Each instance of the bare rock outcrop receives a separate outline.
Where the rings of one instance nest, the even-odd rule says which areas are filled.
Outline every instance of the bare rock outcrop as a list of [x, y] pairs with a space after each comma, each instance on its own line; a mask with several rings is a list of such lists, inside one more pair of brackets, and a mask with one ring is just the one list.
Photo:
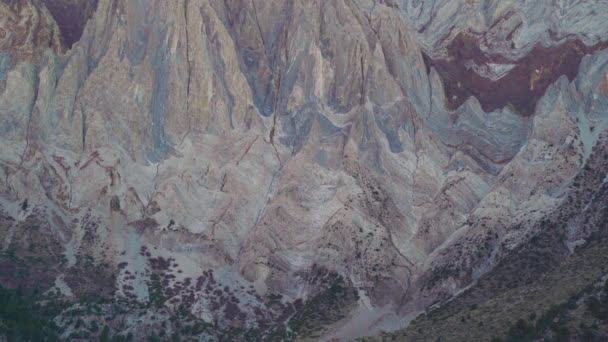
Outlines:
[[[293, 338], [351, 338], [402, 328], [414, 315], [468, 287], [522, 244], [571, 196], [573, 182], [584, 172], [608, 129], [608, 67], [606, 5], [600, 2], [514, 1], [341, 1], [97, 0], [13, 0], [0, 2], [0, 212], [2, 251], [26, 249], [23, 227], [36, 223], [50, 238], [48, 254], [58, 258], [46, 274], [67, 293], [84, 294], [96, 283], [113, 297], [187, 312], [224, 332], [235, 327], [267, 337], [277, 335]], [[582, 243], [592, 232], [574, 226], [564, 242], [572, 246]], [[103, 272], [86, 272], [88, 259], [106, 265]], [[322, 320], [309, 316], [322, 301], [328, 310]]]

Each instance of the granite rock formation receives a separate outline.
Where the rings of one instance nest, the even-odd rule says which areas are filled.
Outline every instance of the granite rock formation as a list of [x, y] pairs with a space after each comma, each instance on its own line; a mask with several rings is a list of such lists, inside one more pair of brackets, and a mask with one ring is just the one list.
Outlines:
[[[94, 293], [127, 304], [132, 315], [146, 318], [125, 327], [113, 321], [105, 322], [118, 333], [146, 334], [137, 324], [159, 326], [161, 320], [181, 313], [215, 328], [196, 332], [213, 337], [234, 335], [236, 339], [279, 337], [301, 339], [354, 338], [402, 328], [419, 313], [460, 293], [543, 232], [543, 224], [579, 196], [588, 216], [572, 215], [557, 245], [565, 246], [559, 253], [569, 254], [605, 227], [597, 218], [605, 203], [608, 108], [608, 5], [603, 1], [349, 0], [330, 1], [244, 0], [3, 0], [0, 4], [0, 231], [1, 243], [0, 282], [6, 286], [50, 287], [74, 302]], [[79, 330], [59, 315], [65, 338]], [[576, 191], [581, 177], [594, 184], [583, 195]]]

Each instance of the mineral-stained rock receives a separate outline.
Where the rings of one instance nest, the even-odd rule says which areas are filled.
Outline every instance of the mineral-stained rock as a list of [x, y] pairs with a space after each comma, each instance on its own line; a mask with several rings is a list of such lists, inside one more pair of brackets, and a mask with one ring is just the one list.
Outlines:
[[[427, 0], [423, 1], [151, 0], [7, 0], [0, 3], [0, 217], [2, 285], [36, 284], [44, 291], [53, 286], [61, 295], [79, 300], [97, 293], [123, 306], [122, 317], [133, 326], [122, 326], [119, 319], [103, 321], [117, 333], [144, 338], [170, 316], [190, 323], [187, 334], [239, 340], [353, 338], [406, 327], [409, 320], [432, 305], [450, 299], [522, 248], [575, 196], [592, 206], [603, 192], [583, 194], [575, 189], [580, 177], [601, 190], [606, 182], [590, 179], [589, 168], [601, 168], [608, 122], [607, 5], [600, 2]], [[597, 232], [601, 221], [591, 214], [584, 225], [573, 224], [555, 242], [555, 255], [571, 252]], [[67, 318], [76, 305], [58, 317], [67, 337], [79, 331]], [[38, 258], [47, 263], [26, 274], [18, 270]], [[111, 304], [105, 305], [99, 317], [110, 317]], [[154, 329], [137, 329], [149, 323]]]
[[[484, 54], [480, 47], [480, 42], [471, 37], [460, 35], [454, 38], [447, 48], [448, 52], [448, 60], [432, 60], [427, 57], [427, 63], [436, 69], [442, 78], [449, 107], [454, 109], [460, 106], [472, 95], [481, 102], [484, 111], [490, 111], [510, 105], [523, 115], [529, 115], [533, 113], [538, 99], [543, 96], [548, 86], [552, 84], [562, 76], [566, 76], [571, 81], [576, 77], [581, 60], [586, 55], [596, 50], [604, 48], [608, 45], [601, 43], [588, 47], [578, 40], [568, 40], [563, 43], [548, 47], [536, 46], [524, 57], [519, 60], [511, 60], [498, 55]], [[505, 72], [492, 77], [493, 69], [500, 69], [502, 65]]]

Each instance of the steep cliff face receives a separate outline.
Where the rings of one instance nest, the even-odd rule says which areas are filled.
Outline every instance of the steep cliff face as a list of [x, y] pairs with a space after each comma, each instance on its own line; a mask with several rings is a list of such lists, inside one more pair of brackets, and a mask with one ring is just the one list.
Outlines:
[[[351, 338], [404, 327], [409, 319], [430, 305], [448, 299], [477, 280], [539, 232], [539, 224], [572, 197], [572, 184], [602, 147], [608, 112], [608, 69], [606, 4], [598, 2], [445, 1], [332, 1], [98, 0], [25, 0], [0, 2], [0, 195], [3, 284], [26, 286], [36, 278], [45, 290], [52, 285], [70, 299], [97, 293], [128, 304], [131, 315], [183, 315], [215, 326], [199, 334], [254, 334], [295, 338]], [[581, 244], [601, 227], [572, 224], [561, 242], [570, 247]], [[25, 275], [16, 260], [46, 259]], [[603, 200], [604, 181], [586, 195], [590, 202]], [[145, 333], [106, 322], [119, 332]], [[62, 321], [68, 335], [78, 329]]]

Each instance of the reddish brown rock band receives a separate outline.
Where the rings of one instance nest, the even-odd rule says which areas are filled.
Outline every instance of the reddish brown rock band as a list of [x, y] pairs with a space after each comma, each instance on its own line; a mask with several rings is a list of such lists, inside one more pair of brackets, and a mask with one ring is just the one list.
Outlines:
[[[489, 54], [484, 53], [480, 47], [479, 38], [469, 34], [458, 34], [448, 46], [448, 58], [431, 59], [427, 54], [423, 56], [429, 71], [432, 66], [437, 71], [443, 82], [449, 109], [456, 109], [472, 96], [478, 99], [484, 111], [488, 112], [510, 105], [516, 111], [522, 115], [529, 116], [534, 112], [537, 102], [544, 94], [548, 87], [564, 74], [571, 82], [576, 76], [583, 56], [608, 47], [608, 42], [602, 42], [592, 46], [588, 46], [578, 40], [567, 40], [559, 45], [547, 47], [538, 44], [524, 57], [518, 60], [511, 60], [501, 55]], [[464, 65], [468, 61], [474, 61], [478, 66], [489, 63], [508, 64], [516, 64], [506, 75], [496, 80], [492, 80], [476, 73]]]

